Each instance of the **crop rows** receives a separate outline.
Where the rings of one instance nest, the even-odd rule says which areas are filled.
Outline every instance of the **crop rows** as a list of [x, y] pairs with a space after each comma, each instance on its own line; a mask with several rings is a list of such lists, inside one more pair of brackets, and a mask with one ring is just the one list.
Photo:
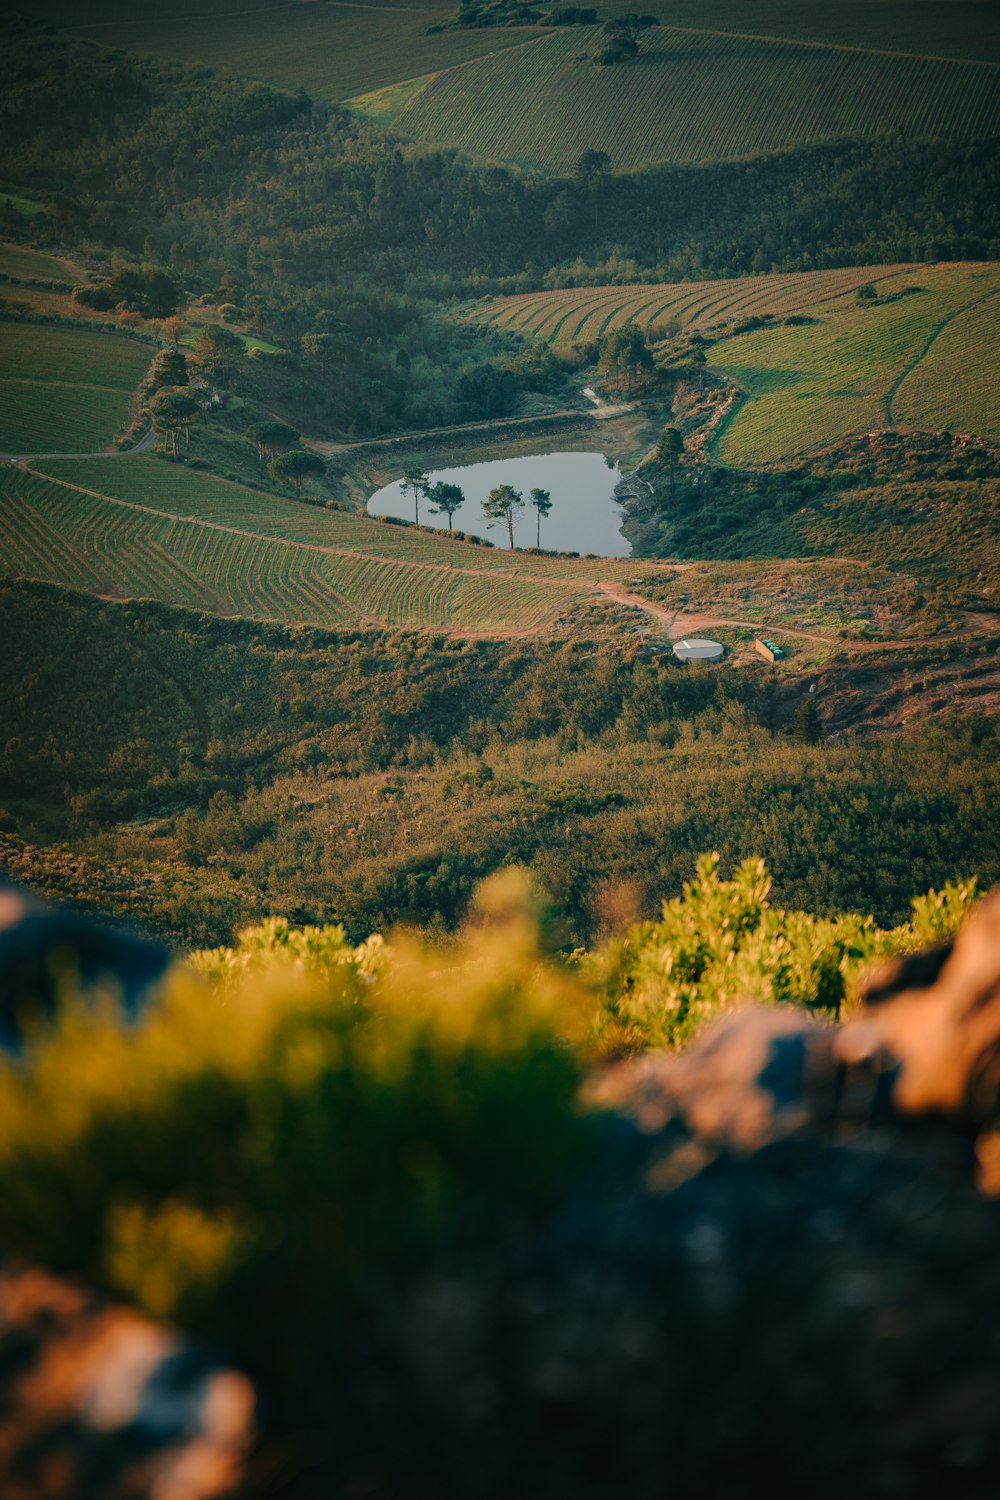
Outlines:
[[[451, 30], [427, 35], [428, 21], [436, 12], [419, 5], [408, 12], [397, 0], [380, 16], [378, 5], [290, 4], [225, 7], [215, 4], [209, 7], [134, 7], [132, 18], [124, 19], [120, 11], [92, 33], [95, 39], [136, 52], [214, 66], [290, 89], [302, 87], [317, 98], [341, 99], [399, 82], [400, 76], [417, 77], [538, 35], [534, 32], [481, 29]], [[73, 29], [88, 31], [73, 14]]]
[[113, 597], [140, 597], [228, 614], [325, 626], [369, 621], [412, 628], [530, 629], [554, 615], [577, 591], [572, 583], [505, 576], [483, 577], [442, 566], [427, 566], [322, 549], [194, 520], [157, 515], [96, 497], [21, 471], [9, 471], [0, 490], [0, 570], [10, 575], [41, 579]]
[[572, 27], [537, 44], [487, 56], [463, 68], [440, 72], [421, 90], [401, 92], [395, 118], [401, 128], [420, 139], [459, 148], [482, 158], [513, 161], [561, 174], [569, 174], [583, 149], [605, 150], [617, 169], [636, 168], [654, 161], [729, 160], [832, 136], [868, 136], [894, 129], [915, 137], [976, 138], [1000, 133], [1000, 68], [993, 64], [886, 55], [845, 48], [799, 45], [758, 38], [659, 27], [646, 34], [639, 63], [601, 69], [584, 55], [596, 45], [599, 33]]
[[[593, 561], [537, 557], [519, 552], [513, 559], [507, 549], [478, 547], [442, 536], [391, 525], [341, 511], [306, 505], [233, 484], [150, 457], [50, 459], [39, 466], [49, 477], [182, 518], [211, 522], [303, 544], [353, 551], [403, 562], [423, 562], [483, 571], [512, 572], [555, 578], [594, 577]], [[600, 562], [603, 577], [631, 576], [638, 567], [633, 561], [608, 559]]]
[[632, 323], [644, 328], [663, 327], [675, 321], [683, 328], [704, 329], [756, 315], [788, 315], [850, 293], [864, 283], [899, 275], [906, 267], [858, 268], [685, 283], [578, 288], [495, 299], [471, 312], [469, 319], [564, 345], [593, 341], [609, 330]]

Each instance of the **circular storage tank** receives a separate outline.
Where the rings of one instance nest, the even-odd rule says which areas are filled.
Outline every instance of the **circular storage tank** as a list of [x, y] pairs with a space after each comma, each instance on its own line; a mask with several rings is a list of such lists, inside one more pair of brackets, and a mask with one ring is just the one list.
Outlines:
[[703, 661], [712, 662], [721, 660], [724, 654], [724, 648], [722, 644], [705, 638], [685, 638], [674, 643], [673, 650], [675, 656], [682, 661]]

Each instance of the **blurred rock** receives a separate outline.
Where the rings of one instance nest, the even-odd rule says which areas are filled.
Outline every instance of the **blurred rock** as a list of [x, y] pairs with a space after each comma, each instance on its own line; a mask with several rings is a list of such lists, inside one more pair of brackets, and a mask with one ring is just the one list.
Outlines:
[[135, 1016], [150, 989], [165, 971], [170, 957], [165, 949], [127, 934], [104, 928], [68, 909], [54, 907], [0, 878], [0, 1048], [17, 1050], [25, 1026], [51, 1015], [62, 985], [87, 995], [101, 991], [114, 997], [127, 1017]]
[[107, 1305], [69, 1283], [36, 1270], [0, 1262], [0, 1492], [5, 1500], [218, 1500], [231, 1494], [244, 1473], [253, 1433], [254, 1393], [247, 1378], [195, 1348], [183, 1337], [122, 1308]]

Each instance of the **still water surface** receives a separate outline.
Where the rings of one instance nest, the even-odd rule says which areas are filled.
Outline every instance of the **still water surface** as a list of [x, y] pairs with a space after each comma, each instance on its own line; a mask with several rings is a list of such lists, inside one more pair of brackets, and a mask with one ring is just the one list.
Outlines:
[[[432, 471], [428, 482], [457, 483], [465, 493], [465, 502], [454, 516], [454, 528], [492, 540], [497, 547], [508, 547], [506, 523], [488, 525], [480, 505], [493, 488], [507, 483], [522, 494], [526, 507], [515, 515], [514, 545], [524, 547], [536, 545], [538, 516], [529, 499], [533, 486], [548, 490], [553, 503], [551, 512], [541, 520], [541, 547], [550, 549], [575, 551], [611, 557], [631, 555], [631, 545], [619, 530], [625, 514], [612, 493], [620, 478], [619, 470], [600, 454], [584, 452], [554, 452]], [[374, 493], [367, 505], [368, 514], [414, 519], [413, 496], [402, 492], [402, 481], [397, 481]], [[420, 523], [447, 528], [447, 517], [432, 515], [426, 501], [420, 500]]]

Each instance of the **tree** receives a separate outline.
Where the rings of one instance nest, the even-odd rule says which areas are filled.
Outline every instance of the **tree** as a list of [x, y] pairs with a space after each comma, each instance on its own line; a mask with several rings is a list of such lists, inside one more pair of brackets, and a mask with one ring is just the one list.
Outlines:
[[301, 350], [307, 358], [316, 360], [319, 364], [321, 377], [325, 381], [330, 360], [345, 349], [345, 338], [332, 332], [313, 332], [303, 335], [301, 341]]
[[815, 745], [822, 741], [822, 724], [814, 702], [811, 697], [803, 701], [796, 712], [793, 722], [793, 739], [797, 744]]
[[178, 348], [161, 349], [154, 359], [145, 383], [146, 390], [151, 394], [167, 387], [187, 386], [189, 382], [186, 357]]
[[298, 431], [286, 423], [275, 420], [266, 420], [253, 425], [244, 432], [243, 437], [256, 450], [261, 477], [263, 476], [265, 463], [274, 460], [279, 453], [289, 450], [298, 442], [300, 435]]
[[179, 343], [180, 337], [187, 331], [188, 325], [183, 318], [177, 315], [171, 315], [162, 320], [161, 327], [164, 335], [172, 340], [176, 347]]
[[684, 451], [684, 440], [678, 429], [669, 424], [663, 430], [657, 443], [655, 452], [657, 460], [667, 471], [668, 479], [668, 495], [672, 491], [677, 465]]
[[318, 454], [305, 449], [293, 449], [279, 454], [269, 465], [269, 472], [276, 481], [293, 483], [297, 499], [301, 496], [302, 485], [307, 478], [322, 476], [325, 472], [325, 464]]
[[209, 324], [200, 329], [196, 339], [195, 356], [198, 364], [205, 375], [223, 385], [229, 385], [237, 374], [244, 355], [244, 344], [241, 337], [229, 329], [219, 325]]
[[553, 505], [549, 491], [536, 487], [530, 491], [531, 504], [536, 510], [537, 515], [536, 534], [536, 547], [540, 547], [540, 525], [542, 517], [547, 517], [551, 510]]
[[412, 493], [414, 499], [415, 513], [415, 522], [419, 525], [419, 498], [427, 493], [429, 475], [418, 466], [412, 466], [404, 472], [401, 488], [404, 494], [408, 492]]
[[448, 530], [453, 529], [453, 514], [465, 503], [465, 495], [460, 486], [452, 483], [438, 482], [425, 490], [426, 497], [431, 503], [432, 514], [446, 514], [448, 518]]
[[149, 409], [154, 431], [163, 437], [163, 453], [169, 452], [173, 458], [177, 459], [177, 436], [182, 427], [185, 431], [186, 446], [190, 446], [190, 423], [196, 418], [199, 410], [199, 400], [189, 391], [182, 388], [173, 387], [160, 390], [151, 401]]
[[606, 187], [611, 175], [612, 167], [611, 159], [607, 153], [597, 150], [587, 150], [581, 154], [577, 161], [574, 173], [575, 184], [582, 195], [590, 199], [593, 205], [595, 229], [598, 224], [598, 208], [601, 195]]
[[490, 524], [489, 530], [494, 524], [503, 523], [507, 526], [511, 550], [514, 548], [513, 528], [516, 511], [523, 508], [525, 503], [521, 494], [509, 485], [502, 485], [493, 489], [482, 503], [482, 509]]
[[595, 56], [595, 61], [602, 66], [609, 66], [634, 58], [638, 53], [638, 36], [648, 28], [659, 24], [656, 18], [651, 16], [641, 16], [634, 13], [610, 20], [603, 27], [602, 35], [604, 40], [599, 51]]

